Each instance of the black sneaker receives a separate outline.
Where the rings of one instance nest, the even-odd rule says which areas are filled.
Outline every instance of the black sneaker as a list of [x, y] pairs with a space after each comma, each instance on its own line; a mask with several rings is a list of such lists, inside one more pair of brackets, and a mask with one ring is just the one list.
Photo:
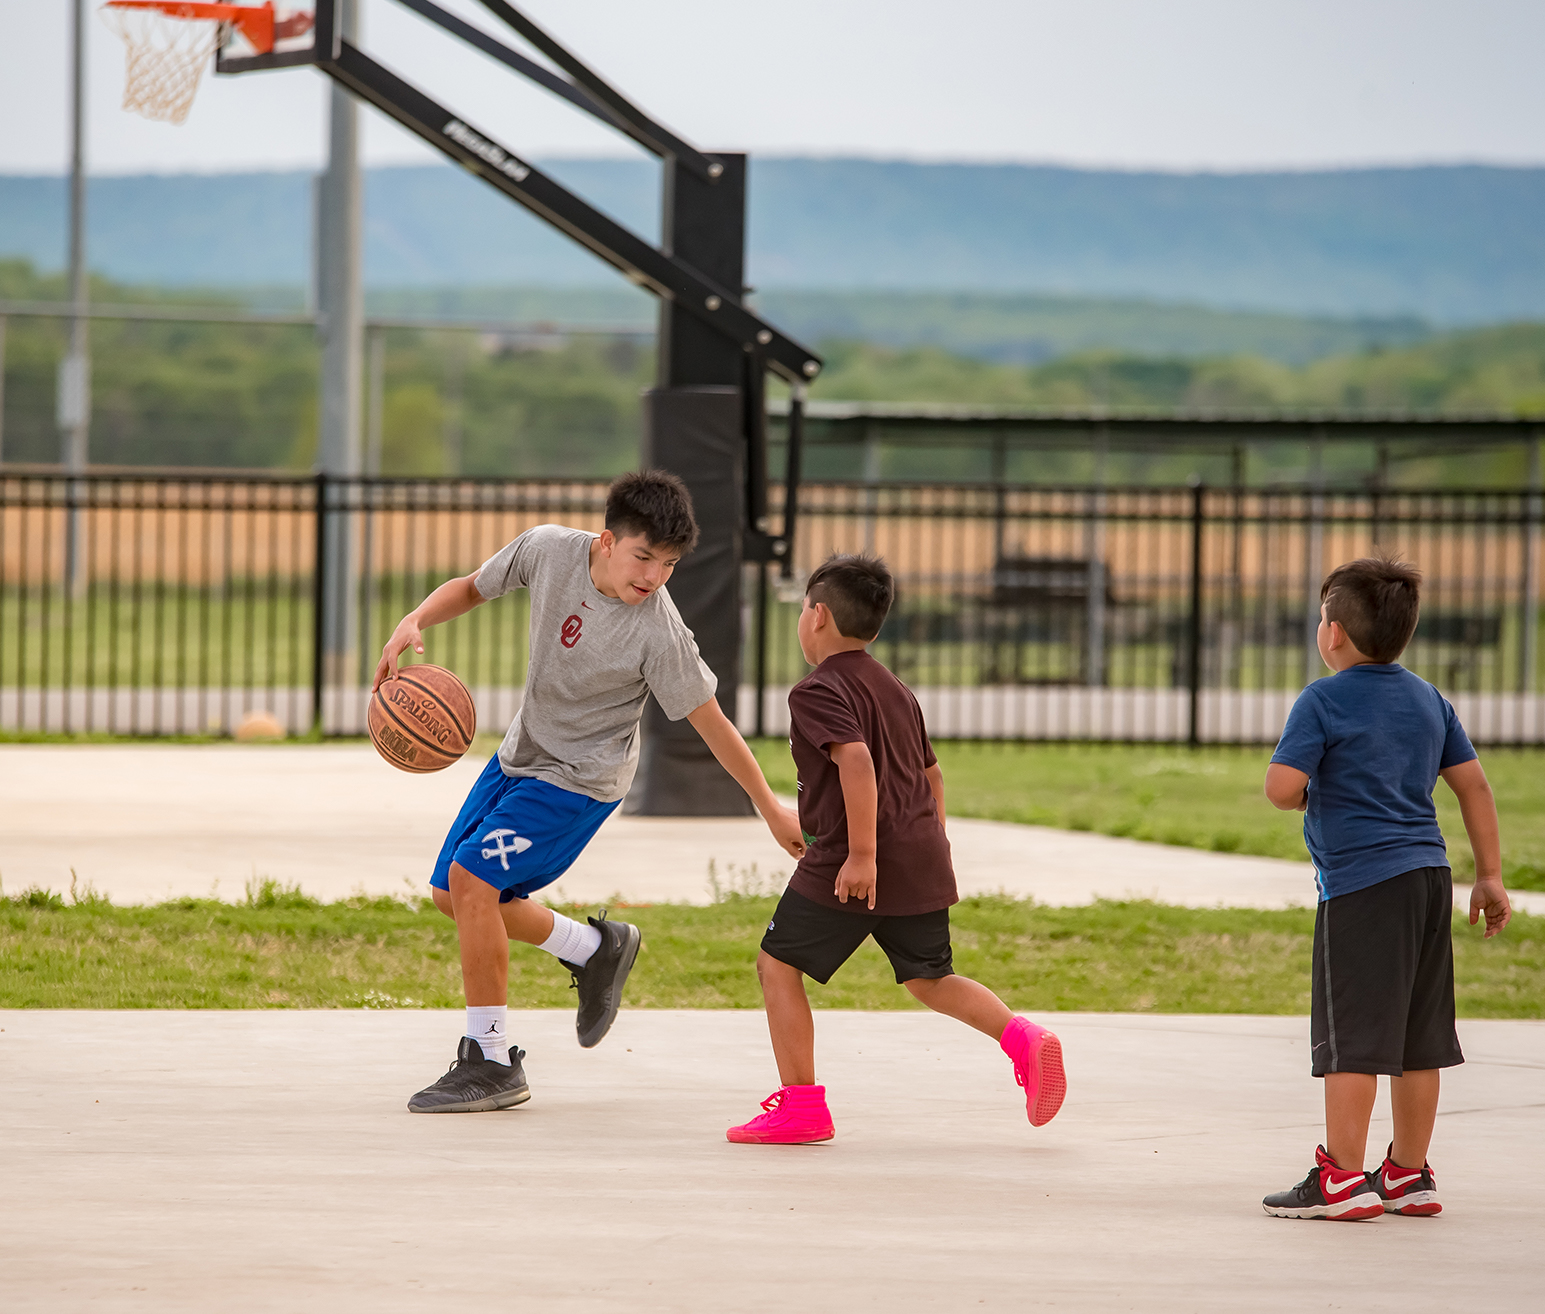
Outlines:
[[1361, 1171], [1342, 1169], [1322, 1147], [1317, 1147], [1315, 1165], [1303, 1181], [1291, 1189], [1264, 1197], [1263, 1208], [1269, 1215], [1286, 1218], [1354, 1221], [1380, 1218], [1384, 1211], [1383, 1202]]
[[636, 960], [641, 938], [638, 928], [631, 924], [607, 920], [603, 909], [601, 920], [593, 917], [587, 919], [601, 934], [601, 944], [583, 967], [564, 961], [573, 978], [573, 985], [579, 992], [576, 1028], [580, 1045], [586, 1048], [594, 1047], [606, 1036], [614, 1021], [621, 1002], [623, 986]]
[[521, 1064], [526, 1052], [512, 1047], [510, 1051], [511, 1064], [505, 1065], [485, 1059], [478, 1041], [464, 1036], [459, 1043], [456, 1059], [445, 1075], [410, 1099], [408, 1110], [417, 1113], [453, 1113], [487, 1111], [509, 1108], [529, 1100], [530, 1092]]

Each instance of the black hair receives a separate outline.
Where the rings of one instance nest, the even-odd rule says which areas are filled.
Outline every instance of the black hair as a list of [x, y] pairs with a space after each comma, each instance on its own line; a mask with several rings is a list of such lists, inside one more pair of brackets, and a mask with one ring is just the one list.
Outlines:
[[1383, 555], [1355, 560], [1337, 567], [1326, 578], [1320, 591], [1327, 621], [1339, 622], [1358, 651], [1379, 663], [1395, 662], [1412, 639], [1419, 617], [1419, 597], [1422, 573], [1414, 566]]
[[699, 541], [699, 528], [695, 519], [690, 492], [679, 477], [663, 470], [645, 470], [621, 475], [610, 484], [605, 511], [605, 527], [619, 538], [643, 534], [652, 547], [679, 549], [683, 555], [692, 551]]
[[812, 604], [823, 603], [830, 610], [840, 634], [868, 642], [876, 638], [894, 601], [895, 587], [892, 575], [883, 559], [865, 554], [833, 554], [812, 573], [807, 581], [806, 594]]

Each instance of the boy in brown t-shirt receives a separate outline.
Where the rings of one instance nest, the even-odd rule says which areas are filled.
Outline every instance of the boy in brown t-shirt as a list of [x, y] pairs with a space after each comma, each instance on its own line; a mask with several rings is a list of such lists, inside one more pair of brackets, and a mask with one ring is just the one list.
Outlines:
[[867, 652], [894, 600], [894, 583], [883, 560], [859, 555], [833, 555], [810, 576], [797, 631], [804, 657], [817, 668], [790, 692], [791, 748], [799, 774], [799, 815], [808, 846], [763, 936], [757, 965], [781, 1087], [763, 1103], [764, 1113], [726, 1133], [732, 1142], [788, 1144], [830, 1140], [835, 1134], [823, 1087], [815, 1084], [813, 1019], [802, 979], [806, 974], [824, 984], [871, 934], [893, 966], [896, 978], [916, 999], [993, 1037], [1012, 1059], [1033, 1126], [1047, 1123], [1061, 1107], [1066, 1087], [1059, 1040], [1053, 1033], [1013, 1014], [987, 987], [953, 973], [948, 910], [958, 897], [944, 825], [943, 780], [917, 702], [906, 686]]

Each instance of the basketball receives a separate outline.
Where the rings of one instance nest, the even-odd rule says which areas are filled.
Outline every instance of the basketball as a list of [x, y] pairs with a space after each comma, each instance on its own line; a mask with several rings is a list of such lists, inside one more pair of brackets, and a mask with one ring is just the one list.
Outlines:
[[476, 732], [476, 708], [468, 690], [452, 672], [432, 664], [418, 664], [402, 668], [397, 678], [382, 682], [371, 698], [367, 718], [370, 737], [379, 754], [394, 767], [412, 773], [427, 773], [441, 770], [463, 757]]

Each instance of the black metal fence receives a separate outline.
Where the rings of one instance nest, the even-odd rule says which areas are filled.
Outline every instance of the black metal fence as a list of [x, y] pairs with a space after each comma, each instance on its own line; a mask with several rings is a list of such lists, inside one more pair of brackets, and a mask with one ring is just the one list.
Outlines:
[[[1396, 493], [821, 483], [805, 487], [793, 580], [748, 566], [740, 720], [745, 731], [784, 732], [787, 688], [805, 672], [795, 633], [802, 575], [830, 551], [866, 548], [885, 554], [898, 576], [899, 600], [873, 651], [916, 690], [936, 737], [1271, 743], [1302, 684], [1323, 674], [1313, 643], [1320, 579], [1333, 564], [1384, 547], [1420, 564], [1427, 576], [1421, 626], [1403, 661], [1448, 694], [1481, 743], [1545, 743], [1540, 630], [1541, 497], [1527, 493]], [[598, 481], [475, 481], [21, 472], [0, 474], [0, 730], [145, 735], [229, 735], [250, 712], [269, 711], [291, 732], [361, 733], [369, 673], [394, 622], [445, 577], [468, 572], [525, 527], [554, 520], [599, 531], [606, 485]], [[456, 669], [474, 692], [484, 728], [501, 728], [518, 707], [526, 662], [526, 607], [520, 594], [431, 632], [425, 658]]]

